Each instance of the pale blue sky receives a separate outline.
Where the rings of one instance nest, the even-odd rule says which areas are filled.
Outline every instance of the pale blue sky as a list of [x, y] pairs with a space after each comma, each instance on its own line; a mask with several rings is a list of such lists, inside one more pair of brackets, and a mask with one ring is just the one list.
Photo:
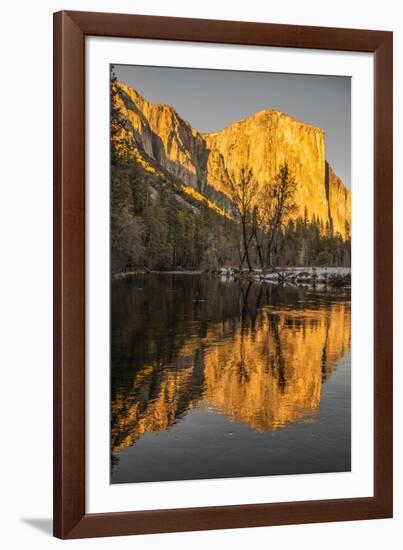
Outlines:
[[149, 101], [170, 104], [177, 110], [178, 114], [200, 132], [209, 132], [219, 130], [235, 120], [243, 118], [263, 109], [274, 109], [282, 111], [297, 119], [322, 128], [326, 134], [327, 159], [341, 180], [350, 188], [351, 152], [351, 82], [349, 77], [305, 75], [200, 69], [191, 69], [121, 65], [115, 65], [115, 72], [118, 79], [133, 87]]

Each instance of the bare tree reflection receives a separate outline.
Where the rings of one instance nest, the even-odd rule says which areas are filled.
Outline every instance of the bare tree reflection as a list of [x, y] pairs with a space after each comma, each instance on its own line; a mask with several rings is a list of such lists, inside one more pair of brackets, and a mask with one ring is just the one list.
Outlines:
[[336, 295], [330, 301], [320, 295], [248, 281], [220, 283], [216, 277], [179, 277], [165, 276], [142, 276], [116, 286], [113, 290], [112, 359], [111, 430], [112, 468], [118, 458], [120, 450], [132, 445], [147, 432], [168, 430], [194, 407], [204, 404], [211, 406], [232, 418], [260, 431], [270, 431], [312, 415], [318, 410], [323, 383], [350, 347], [350, 296]]

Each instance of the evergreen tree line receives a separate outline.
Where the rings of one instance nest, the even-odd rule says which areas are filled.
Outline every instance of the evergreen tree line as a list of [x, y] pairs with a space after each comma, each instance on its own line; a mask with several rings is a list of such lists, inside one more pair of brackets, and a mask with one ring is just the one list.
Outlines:
[[[169, 270], [215, 270], [224, 266], [241, 266], [246, 267], [242, 225], [239, 221], [220, 216], [203, 203], [196, 201], [192, 205], [188, 199], [178, 200], [178, 193], [169, 189], [169, 185], [144, 172], [134, 159], [127, 162], [120, 160], [112, 164], [111, 199], [111, 244], [112, 272], [119, 272], [132, 269]], [[324, 225], [317, 217], [310, 221], [306, 215], [293, 220], [289, 219], [276, 235], [270, 266], [350, 266], [350, 240], [343, 240], [340, 235], [333, 235], [328, 224]], [[251, 238], [255, 231], [253, 215], [246, 225], [246, 239], [250, 241], [248, 248], [249, 259], [252, 269], [260, 268], [259, 253], [255, 238]]]
[[350, 238], [344, 239], [338, 234], [334, 235], [329, 226], [328, 222], [324, 225], [322, 221], [315, 217], [310, 222], [305, 215], [304, 218], [300, 217], [295, 220], [289, 220], [284, 231], [282, 232], [280, 248], [275, 260], [276, 265], [283, 266], [289, 266], [322, 267], [326, 266], [333, 267], [349, 267], [351, 264], [351, 243]]
[[213, 270], [223, 265], [237, 265], [239, 261], [236, 251], [239, 240], [239, 228], [235, 222], [216, 213], [205, 204], [182, 197], [177, 190], [172, 191], [167, 184], [149, 176], [133, 161], [126, 164], [122, 162], [112, 165], [111, 200], [111, 246], [112, 272], [118, 272], [130, 269], [171, 270], [185, 269], [190, 270]]

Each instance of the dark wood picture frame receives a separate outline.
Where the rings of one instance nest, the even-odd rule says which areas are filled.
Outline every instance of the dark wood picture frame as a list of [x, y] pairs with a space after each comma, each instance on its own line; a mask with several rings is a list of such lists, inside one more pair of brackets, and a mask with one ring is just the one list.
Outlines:
[[[54, 535], [62, 539], [73, 538], [216, 529], [381, 518], [392, 516], [392, 176], [392, 65], [393, 37], [392, 32], [226, 21], [173, 18], [135, 15], [63, 11], [54, 14]], [[86, 514], [85, 475], [85, 128], [85, 36], [101, 36], [285, 47], [374, 53], [374, 206], [374, 244], [375, 248], [374, 297], [374, 497], [314, 501], [92, 514]]]

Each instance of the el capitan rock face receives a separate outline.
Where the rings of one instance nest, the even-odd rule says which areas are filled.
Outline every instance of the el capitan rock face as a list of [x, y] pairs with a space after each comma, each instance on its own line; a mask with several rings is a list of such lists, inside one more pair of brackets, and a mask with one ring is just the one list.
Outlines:
[[200, 182], [206, 183], [206, 169], [208, 154], [205, 141], [199, 132], [193, 129], [189, 123], [180, 118], [174, 109], [170, 105], [154, 104], [147, 101], [133, 89], [119, 82], [118, 87], [123, 93], [121, 97], [122, 101], [119, 106], [121, 112], [131, 125], [134, 140], [139, 152], [158, 162], [164, 169], [187, 185], [197, 188]]
[[321, 129], [294, 119], [286, 114], [273, 110], [261, 111], [245, 119], [234, 122], [222, 130], [212, 133], [200, 133], [178, 115], [172, 106], [149, 103], [132, 88], [122, 83], [118, 83], [120, 95], [119, 110], [129, 124], [127, 131], [132, 137], [134, 153], [146, 161], [152, 160], [185, 185], [194, 188], [224, 209], [228, 190], [228, 173], [237, 174], [241, 168], [252, 168], [259, 185], [264, 186], [273, 179], [282, 164], [286, 161], [292, 175], [298, 183], [296, 202], [299, 208], [294, 217], [307, 215], [310, 221], [315, 217], [345, 238], [350, 236], [351, 218], [351, 194], [326, 161], [325, 133]]
[[330, 224], [336, 232], [339, 227], [344, 228], [344, 232], [340, 231], [344, 238], [351, 236], [351, 193], [344, 185], [342, 181], [334, 172], [330, 166], [326, 163], [327, 174], [329, 195], [328, 199], [329, 205]]

